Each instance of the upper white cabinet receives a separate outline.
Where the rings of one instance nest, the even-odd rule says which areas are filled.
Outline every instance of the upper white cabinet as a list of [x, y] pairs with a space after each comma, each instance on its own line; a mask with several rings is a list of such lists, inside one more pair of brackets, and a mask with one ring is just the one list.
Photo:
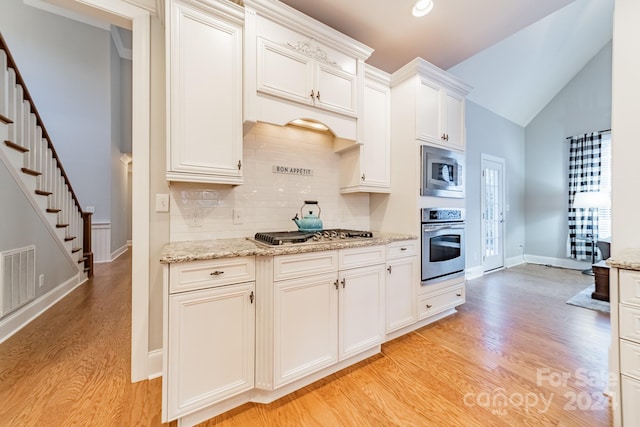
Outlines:
[[295, 119], [303, 118], [323, 122], [336, 137], [353, 141], [358, 139], [358, 121], [362, 117], [364, 82], [364, 63], [373, 50], [356, 41], [278, 1], [268, 0], [246, 0], [245, 5], [244, 120], [247, 125], [260, 121], [284, 126]]
[[178, 181], [238, 184], [243, 183], [242, 162], [242, 67], [244, 10], [231, 2], [208, 0], [168, 0], [167, 5], [167, 112], [167, 180]]
[[365, 78], [363, 115], [359, 140], [360, 144], [342, 152], [340, 161], [341, 193], [362, 192], [373, 192], [386, 193], [390, 192], [390, 98], [390, 75], [366, 64]]
[[465, 98], [471, 88], [453, 76], [425, 61], [417, 58], [397, 71], [392, 75], [392, 90], [402, 91], [403, 96], [397, 97], [393, 107], [398, 112], [398, 118], [404, 117], [403, 123], [407, 126], [415, 126], [415, 138], [419, 141], [460, 151], [465, 151], [465, 110], [464, 106]]

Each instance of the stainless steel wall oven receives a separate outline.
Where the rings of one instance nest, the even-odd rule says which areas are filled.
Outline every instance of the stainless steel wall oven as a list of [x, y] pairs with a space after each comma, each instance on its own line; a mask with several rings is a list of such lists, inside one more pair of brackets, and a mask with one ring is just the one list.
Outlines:
[[421, 238], [422, 248], [421, 281], [422, 285], [428, 285], [452, 278], [464, 275], [465, 263], [465, 235], [464, 210], [456, 208], [426, 208], [422, 211], [422, 233]]

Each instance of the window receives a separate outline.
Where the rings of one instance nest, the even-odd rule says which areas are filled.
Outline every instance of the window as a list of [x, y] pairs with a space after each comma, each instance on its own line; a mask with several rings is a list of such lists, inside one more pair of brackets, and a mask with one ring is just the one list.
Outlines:
[[[600, 183], [600, 191], [611, 193], [611, 133], [602, 134], [601, 168]], [[598, 239], [610, 238], [611, 234], [611, 208], [600, 208], [598, 211]]]

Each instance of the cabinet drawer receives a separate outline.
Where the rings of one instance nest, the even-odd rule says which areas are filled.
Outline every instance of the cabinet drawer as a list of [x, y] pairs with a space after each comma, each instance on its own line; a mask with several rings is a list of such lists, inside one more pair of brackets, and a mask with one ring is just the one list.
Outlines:
[[619, 288], [620, 302], [622, 303], [640, 306], [640, 272], [636, 271], [623, 270], [619, 270]]
[[325, 251], [278, 256], [274, 257], [274, 281], [324, 273], [337, 272], [338, 268], [338, 254], [334, 249], [329, 251]]
[[619, 307], [619, 337], [640, 343], [640, 308], [637, 308], [620, 304]]
[[430, 293], [420, 296], [418, 303], [418, 317], [421, 319], [431, 316], [459, 305], [465, 303], [465, 290], [464, 285], [444, 289], [439, 292]]
[[622, 374], [634, 377], [640, 381], [640, 345], [623, 340], [620, 340], [620, 360], [621, 372]]
[[170, 266], [170, 293], [182, 292], [184, 291], [247, 282], [255, 280], [255, 261], [254, 257], [238, 257], [236, 258], [229, 258], [172, 264]]
[[387, 245], [387, 259], [392, 259], [416, 255], [418, 252], [418, 240], [410, 240], [406, 241], [394, 242]]
[[339, 249], [339, 269], [341, 270], [377, 264], [385, 263], [386, 249], [384, 245], [379, 245], [377, 246], [373, 246], [353, 248], [343, 249]]

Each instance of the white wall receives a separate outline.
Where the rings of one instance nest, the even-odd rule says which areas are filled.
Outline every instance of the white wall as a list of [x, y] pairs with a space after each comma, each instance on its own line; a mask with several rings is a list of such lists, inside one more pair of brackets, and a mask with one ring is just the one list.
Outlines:
[[637, 46], [640, 39], [640, 3], [636, 0], [616, 0], [614, 14], [613, 55], [612, 132], [612, 256], [616, 258], [625, 248], [640, 248], [640, 232], [638, 190], [640, 179], [640, 128], [639, 124], [640, 110], [638, 103], [640, 96], [640, 57]]
[[[291, 218], [299, 212], [304, 200], [317, 200], [321, 209], [321, 218], [325, 228], [369, 229], [369, 195], [364, 193], [341, 195], [339, 191], [339, 155], [334, 153], [332, 139], [323, 134], [291, 127], [283, 127], [259, 123], [244, 137], [244, 184], [236, 187], [216, 185], [173, 183], [171, 187], [171, 241], [254, 236], [257, 231], [275, 231], [298, 230]], [[307, 168], [313, 170], [313, 175], [307, 176], [272, 173], [273, 165]], [[242, 209], [243, 224], [233, 224], [233, 209]], [[202, 215], [202, 225], [193, 226], [190, 219], [194, 210]]]
[[525, 190], [524, 145], [525, 147], [524, 128], [472, 102], [466, 101], [467, 144], [466, 157], [466, 236], [467, 241], [466, 264], [468, 269], [481, 266], [483, 245], [481, 231], [481, 154], [487, 154], [505, 159], [505, 174], [506, 180], [505, 197], [506, 203], [505, 210], [505, 255], [507, 259], [522, 255], [518, 244], [523, 244], [525, 237], [524, 223], [525, 219], [524, 198]]
[[526, 187], [526, 235], [525, 252], [531, 255], [559, 259], [566, 259], [566, 245], [568, 233], [567, 215], [568, 173], [568, 143], [565, 137], [611, 128], [611, 64], [612, 46], [609, 42], [550, 102], [525, 128], [526, 147], [525, 151]]

